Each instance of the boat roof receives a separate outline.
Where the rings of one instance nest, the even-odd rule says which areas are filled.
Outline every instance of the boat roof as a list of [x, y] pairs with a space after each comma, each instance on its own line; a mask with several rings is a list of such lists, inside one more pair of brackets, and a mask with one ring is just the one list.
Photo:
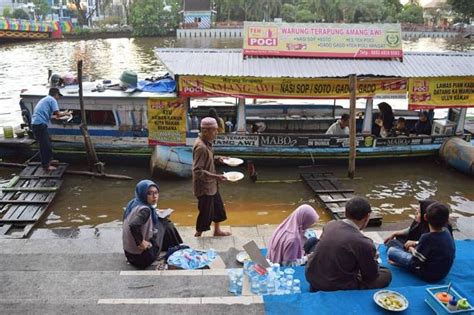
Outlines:
[[347, 77], [352, 74], [360, 76], [395, 77], [433, 77], [474, 76], [474, 53], [438, 52], [405, 52], [403, 60], [397, 59], [352, 59], [267, 57], [243, 57], [243, 49], [226, 49], [160, 48], [155, 50], [156, 55], [172, 75], [227, 76], [245, 77], [290, 78], [326, 78]]

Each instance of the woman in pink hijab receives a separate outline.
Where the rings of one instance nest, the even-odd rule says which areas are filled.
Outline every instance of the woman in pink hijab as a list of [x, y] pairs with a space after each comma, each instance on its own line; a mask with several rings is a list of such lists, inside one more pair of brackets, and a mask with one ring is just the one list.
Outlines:
[[303, 249], [304, 241], [304, 231], [318, 221], [319, 217], [314, 208], [306, 204], [303, 204], [293, 211], [293, 213], [283, 221], [273, 233], [268, 245], [268, 249], [267, 258], [273, 263], [278, 263], [284, 266], [291, 266], [304, 264], [305, 258]]

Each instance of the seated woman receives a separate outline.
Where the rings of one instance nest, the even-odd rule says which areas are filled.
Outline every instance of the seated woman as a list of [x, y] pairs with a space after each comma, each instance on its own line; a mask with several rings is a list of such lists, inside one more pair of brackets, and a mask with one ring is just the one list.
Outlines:
[[432, 127], [431, 123], [429, 119], [429, 113], [426, 111], [422, 111], [419, 116], [419, 120], [415, 125], [414, 129], [412, 129], [412, 133], [416, 134], [417, 135], [431, 135], [431, 131]]
[[304, 241], [304, 234], [305, 230], [318, 221], [319, 217], [314, 208], [306, 204], [300, 206], [288, 217], [283, 221], [273, 233], [268, 245], [268, 249], [267, 258], [273, 263], [278, 263], [284, 266], [293, 266], [305, 264], [307, 260], [307, 256], [305, 256], [303, 251]]
[[[421, 235], [429, 232], [429, 227], [428, 223], [425, 219], [426, 210], [429, 206], [437, 201], [431, 199], [419, 200], [420, 207], [417, 210], [414, 221], [412, 223], [409, 228], [408, 228], [394, 232], [383, 241], [388, 246], [394, 243], [404, 246], [407, 248], [416, 242], [420, 239]], [[448, 223], [446, 227], [452, 235], [452, 226]]]
[[160, 219], [156, 211], [155, 206], [159, 198], [159, 186], [150, 180], [142, 180], [137, 185], [135, 191], [135, 198], [129, 202], [124, 213], [123, 233], [122, 235], [124, 252], [128, 262], [137, 267], [143, 269], [151, 265], [156, 259], [160, 251], [166, 251], [169, 247], [181, 244], [182, 240], [179, 234], [171, 221], [166, 218]]

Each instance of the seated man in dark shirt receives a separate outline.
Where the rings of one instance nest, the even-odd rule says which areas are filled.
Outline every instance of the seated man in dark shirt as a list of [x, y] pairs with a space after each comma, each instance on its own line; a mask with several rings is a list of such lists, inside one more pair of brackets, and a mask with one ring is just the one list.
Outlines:
[[367, 225], [371, 211], [371, 207], [367, 199], [360, 197], [355, 197], [347, 202], [345, 210], [346, 219], [339, 221], [331, 221], [324, 228], [323, 232], [314, 252], [310, 257], [306, 269], [306, 279], [310, 284], [310, 291], [326, 291], [382, 288], [387, 286], [391, 281], [391, 272], [385, 268], [380, 268], [377, 262], [377, 255], [375, 246], [372, 240], [360, 233]]
[[431, 133], [432, 125], [429, 119], [429, 113], [426, 111], [424, 111], [420, 113], [419, 120], [415, 125], [411, 132], [417, 135], [430, 135]]
[[402, 117], [400, 117], [397, 121], [396, 126], [391, 129], [390, 133], [390, 137], [407, 136], [409, 136], [409, 131], [406, 127], [406, 120]]
[[392, 263], [408, 269], [415, 274], [424, 280], [430, 282], [435, 282], [444, 278], [449, 272], [452, 266], [455, 255], [455, 248], [454, 241], [450, 233], [446, 227], [449, 217], [449, 208], [445, 205], [436, 201], [428, 207], [425, 216], [425, 220], [429, 223], [430, 232], [423, 234], [418, 242], [409, 243], [406, 245], [408, 252], [397, 245], [388, 248], [388, 258]]

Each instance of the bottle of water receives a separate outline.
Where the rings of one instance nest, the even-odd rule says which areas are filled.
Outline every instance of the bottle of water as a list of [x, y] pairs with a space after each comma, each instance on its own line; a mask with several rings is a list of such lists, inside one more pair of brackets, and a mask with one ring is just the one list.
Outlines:
[[273, 280], [269, 280], [267, 284], [267, 293], [270, 295], [275, 294], [275, 281]]
[[258, 295], [260, 292], [260, 284], [259, 279], [256, 275], [255, 277], [251, 278], [251, 292]]
[[293, 286], [293, 288], [292, 293], [295, 294], [300, 294], [301, 292], [301, 288], [298, 286]]
[[243, 284], [242, 280], [238, 280], [236, 283], [236, 295], [240, 295], [242, 294], [242, 290]]
[[209, 260], [209, 261], [213, 261], [216, 257], [216, 253], [214, 249], [212, 248], [210, 248], [207, 252], [207, 256]]
[[228, 290], [231, 294], [232, 293], [236, 294], [237, 290], [237, 283], [236, 274], [234, 270], [231, 270], [229, 273], [229, 281]]

